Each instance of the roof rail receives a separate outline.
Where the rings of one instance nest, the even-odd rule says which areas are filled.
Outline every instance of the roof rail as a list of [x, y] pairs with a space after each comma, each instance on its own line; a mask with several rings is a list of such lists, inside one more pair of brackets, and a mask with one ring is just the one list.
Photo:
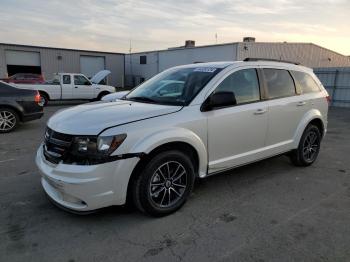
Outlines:
[[249, 57], [242, 60], [245, 62], [260, 61], [265, 61], [280, 62], [289, 63], [297, 65], [300, 65], [300, 63], [291, 61], [283, 60], [276, 59], [264, 58], [249, 58]]

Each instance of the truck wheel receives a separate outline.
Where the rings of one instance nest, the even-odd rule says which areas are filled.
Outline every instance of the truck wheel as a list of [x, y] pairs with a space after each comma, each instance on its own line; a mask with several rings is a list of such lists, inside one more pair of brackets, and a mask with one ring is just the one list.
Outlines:
[[47, 95], [43, 93], [40, 93], [40, 101], [39, 103], [44, 106], [46, 106], [48, 103], [49, 99]]
[[163, 152], [155, 156], [146, 166], [141, 174], [133, 181], [132, 188], [132, 197], [137, 208], [141, 211], [153, 216], [163, 216], [174, 212], [180, 208], [186, 201], [192, 191], [195, 178], [194, 168], [192, 162], [186, 155], [181, 152], [176, 150]]
[[103, 98], [102, 97], [106, 96], [107, 95], [111, 93], [107, 92], [101, 92], [98, 96], [96, 100], [99, 101]]
[[290, 157], [293, 164], [297, 166], [308, 166], [312, 164], [316, 159], [319, 153], [321, 141], [321, 135], [320, 131], [317, 126], [312, 125], [308, 125], [305, 130], [300, 140], [299, 145], [297, 149], [291, 152]]
[[19, 118], [17, 113], [13, 110], [8, 108], [0, 108], [0, 133], [5, 133], [13, 131], [18, 125], [19, 122]]

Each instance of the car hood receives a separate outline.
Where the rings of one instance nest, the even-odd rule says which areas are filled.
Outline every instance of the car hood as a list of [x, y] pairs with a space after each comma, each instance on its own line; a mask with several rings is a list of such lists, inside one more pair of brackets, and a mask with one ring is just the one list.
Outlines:
[[69, 108], [58, 112], [49, 119], [48, 126], [55, 131], [66, 134], [79, 135], [97, 135], [105, 129], [111, 127], [126, 124], [132, 122], [146, 119], [176, 112], [181, 110], [182, 106], [169, 106], [135, 102], [119, 100], [115, 102], [102, 102], [90, 103]]
[[131, 91], [120, 91], [118, 92], [117, 92], [103, 96], [101, 100], [104, 101], [112, 102], [116, 101], [116, 100], [121, 98], [130, 92]]
[[100, 71], [93, 76], [90, 81], [93, 83], [98, 84], [106, 77], [110, 74], [111, 74], [111, 71], [107, 70], [103, 70], [101, 71]]

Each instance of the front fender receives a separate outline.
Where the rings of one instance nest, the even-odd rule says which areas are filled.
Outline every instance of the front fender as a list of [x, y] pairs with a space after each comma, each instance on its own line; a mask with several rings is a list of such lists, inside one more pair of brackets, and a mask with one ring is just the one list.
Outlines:
[[106, 91], [110, 93], [114, 93], [115, 92], [115, 88], [111, 86], [103, 85], [96, 85], [95, 83], [95, 89], [96, 93], [97, 91], [101, 93], [101, 92]]
[[199, 176], [202, 177], [206, 176], [207, 172], [208, 156], [206, 147], [200, 137], [190, 130], [183, 128], [177, 127], [179, 128], [174, 128], [162, 130], [151, 134], [141, 139], [131, 148], [130, 153], [137, 153], [142, 152], [147, 154], [158, 147], [167, 143], [176, 142], [183, 142], [188, 144], [192, 146], [197, 152], [199, 160]]
[[305, 114], [302, 120], [299, 124], [294, 135], [293, 141], [293, 148], [297, 148], [299, 145], [300, 140], [303, 133], [306, 127], [311, 121], [315, 119], [320, 119], [322, 122], [325, 129], [325, 122], [323, 118], [322, 114], [319, 110], [315, 109], [312, 109]]

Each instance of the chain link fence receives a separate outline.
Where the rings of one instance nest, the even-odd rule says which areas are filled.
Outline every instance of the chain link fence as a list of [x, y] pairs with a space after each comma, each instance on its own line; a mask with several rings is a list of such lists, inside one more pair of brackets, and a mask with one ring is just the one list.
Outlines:
[[341, 107], [350, 107], [350, 67], [343, 68], [320, 68], [314, 69], [314, 73], [316, 74], [324, 86], [327, 90], [331, 98], [331, 105]]

